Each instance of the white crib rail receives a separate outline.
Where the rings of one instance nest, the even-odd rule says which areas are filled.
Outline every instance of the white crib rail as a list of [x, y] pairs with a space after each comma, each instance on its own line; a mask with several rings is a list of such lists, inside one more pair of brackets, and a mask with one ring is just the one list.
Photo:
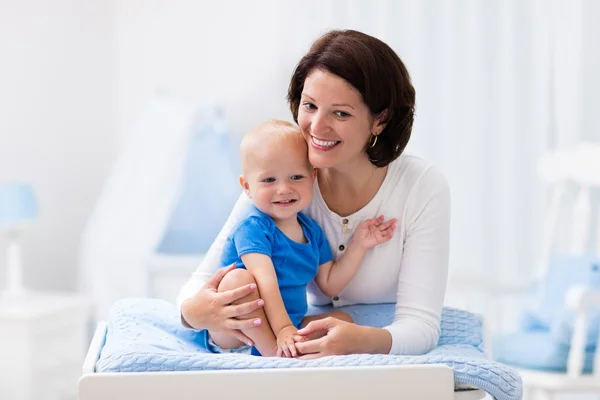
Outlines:
[[[575, 325], [572, 337], [567, 366], [567, 375], [572, 378], [579, 378], [583, 373], [587, 341], [587, 336], [589, 312], [591, 308], [600, 309], [600, 291], [592, 289], [586, 286], [577, 286], [570, 289], [566, 297], [567, 306], [576, 313]], [[600, 366], [600, 352], [596, 351], [593, 368], [594, 377], [600, 382], [600, 372], [598, 366]]]
[[574, 203], [572, 215], [572, 233], [571, 246], [570, 248], [571, 254], [584, 254], [588, 245], [588, 242], [591, 225], [591, 194], [590, 187], [586, 185], [580, 187], [577, 197]]
[[542, 279], [546, 274], [553, 248], [554, 233], [556, 228], [560, 207], [566, 192], [566, 186], [564, 182], [559, 182], [552, 185], [555, 187], [550, 187], [550, 203], [544, 216], [540, 260], [540, 268], [538, 269], [536, 279]]

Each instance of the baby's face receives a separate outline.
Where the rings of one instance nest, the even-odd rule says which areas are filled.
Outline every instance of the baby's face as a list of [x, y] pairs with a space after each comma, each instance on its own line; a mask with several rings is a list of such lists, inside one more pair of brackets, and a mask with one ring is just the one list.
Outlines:
[[263, 147], [257, 148], [248, 156], [242, 184], [244, 189], [258, 209], [269, 215], [276, 221], [281, 221], [296, 217], [296, 214], [308, 206], [312, 198], [313, 183], [315, 175], [314, 170], [308, 162], [306, 146], [297, 144], [292, 141], [275, 141], [267, 140]]

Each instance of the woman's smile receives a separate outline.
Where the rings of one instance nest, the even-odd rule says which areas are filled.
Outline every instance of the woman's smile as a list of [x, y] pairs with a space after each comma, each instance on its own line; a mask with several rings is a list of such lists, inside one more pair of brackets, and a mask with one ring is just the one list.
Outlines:
[[342, 142], [340, 141], [335, 141], [323, 140], [319, 139], [314, 136], [311, 135], [311, 145], [318, 150], [327, 151], [331, 150], [339, 144]]

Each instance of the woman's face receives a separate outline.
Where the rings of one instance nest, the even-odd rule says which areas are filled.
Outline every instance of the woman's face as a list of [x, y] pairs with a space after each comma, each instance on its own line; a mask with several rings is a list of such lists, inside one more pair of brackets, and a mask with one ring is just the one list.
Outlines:
[[298, 113], [298, 123], [307, 142], [309, 150], [309, 160], [315, 168], [340, 168], [347, 164], [355, 162], [359, 157], [368, 158], [365, 152], [365, 148], [372, 132], [376, 133], [376, 124], [360, 93], [346, 81], [338, 76], [322, 70], [316, 69], [309, 73], [305, 80]]

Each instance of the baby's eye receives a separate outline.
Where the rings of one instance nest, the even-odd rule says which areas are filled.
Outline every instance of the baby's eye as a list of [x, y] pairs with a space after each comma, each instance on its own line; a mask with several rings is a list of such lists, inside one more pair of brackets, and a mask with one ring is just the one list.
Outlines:
[[312, 103], [308, 102], [304, 102], [303, 104], [302, 102], [302, 106], [308, 110], [315, 110], [316, 108], [316, 106]]
[[266, 183], [271, 183], [275, 182], [275, 178], [271, 177], [267, 178], [262, 181]]
[[351, 116], [352, 115], [343, 111], [336, 111], [335, 114], [337, 116], [343, 118]]
[[296, 181], [299, 180], [303, 179], [305, 177], [301, 175], [293, 175], [291, 178], [291, 179]]

